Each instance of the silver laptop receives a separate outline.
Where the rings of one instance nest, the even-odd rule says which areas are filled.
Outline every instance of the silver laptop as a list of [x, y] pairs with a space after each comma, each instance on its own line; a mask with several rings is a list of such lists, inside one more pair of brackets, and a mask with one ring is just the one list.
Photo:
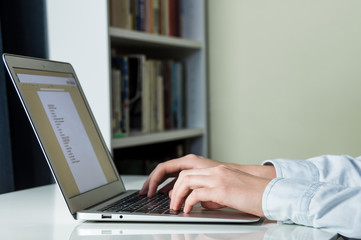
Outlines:
[[[115, 166], [91, 111], [74, 70], [69, 63], [59, 62], [14, 55], [4, 54], [3, 59], [27, 115], [56, 181], [60, 188], [69, 209], [75, 219], [102, 221], [181, 222], [231, 222], [235, 223], [256, 222], [261, 218], [228, 208], [220, 210], [206, 210], [197, 205], [189, 215], [179, 212], [169, 211], [169, 198], [162, 196], [158, 197], [167, 210], [158, 209], [153, 201], [157, 198], [147, 199], [141, 199], [136, 190], [126, 190]], [[141, 203], [128, 203], [137, 200]], [[138, 204], [142, 209], [135, 208]]]

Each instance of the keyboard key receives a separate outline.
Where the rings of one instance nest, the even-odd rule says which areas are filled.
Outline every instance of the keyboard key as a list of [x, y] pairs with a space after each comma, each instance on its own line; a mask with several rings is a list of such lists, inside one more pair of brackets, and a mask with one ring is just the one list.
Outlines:
[[136, 192], [131, 195], [119, 201], [105, 207], [100, 211], [107, 212], [135, 212], [139, 213], [162, 214], [170, 214], [174, 215], [179, 213], [180, 211], [169, 210], [170, 198], [165, 194], [157, 193], [154, 197], [150, 198], [144, 195], [140, 195]]

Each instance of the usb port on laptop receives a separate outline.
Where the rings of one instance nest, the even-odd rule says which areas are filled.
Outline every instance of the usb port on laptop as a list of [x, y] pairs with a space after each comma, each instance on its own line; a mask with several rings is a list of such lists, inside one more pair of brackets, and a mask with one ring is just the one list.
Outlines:
[[111, 214], [102, 214], [101, 218], [104, 219], [111, 219], [112, 218]]

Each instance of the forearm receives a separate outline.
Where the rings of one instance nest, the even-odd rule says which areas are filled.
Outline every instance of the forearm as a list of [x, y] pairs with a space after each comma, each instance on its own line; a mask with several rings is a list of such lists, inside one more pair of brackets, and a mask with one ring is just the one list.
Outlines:
[[264, 166], [260, 165], [243, 165], [232, 163], [226, 163], [227, 166], [252, 175], [264, 178], [271, 179], [277, 177], [275, 168], [271, 165]]
[[354, 158], [344, 155], [335, 156], [333, 155], [325, 155], [303, 160], [277, 159], [272, 160], [268, 160], [263, 163], [265, 165], [273, 165], [275, 169], [277, 177], [282, 178], [302, 179], [307, 181], [320, 182], [330, 182], [348, 186], [358, 186], [361, 181], [361, 158]]
[[262, 206], [265, 216], [270, 219], [279, 221], [292, 222], [303, 225], [321, 228], [336, 232], [348, 237], [361, 237], [361, 233], [359, 225], [361, 221], [361, 210], [357, 207], [361, 198], [361, 187], [356, 187], [350, 188], [337, 184], [333, 184], [322, 182], [311, 182], [300, 179], [290, 179], [276, 178], [269, 183], [263, 195]]
[[325, 155], [305, 160], [311, 163], [317, 168], [318, 172], [318, 180], [321, 182], [327, 182], [336, 183], [341, 185], [353, 187], [354, 186], [360, 186], [361, 178], [361, 158], [353, 158], [349, 156], [345, 155]]

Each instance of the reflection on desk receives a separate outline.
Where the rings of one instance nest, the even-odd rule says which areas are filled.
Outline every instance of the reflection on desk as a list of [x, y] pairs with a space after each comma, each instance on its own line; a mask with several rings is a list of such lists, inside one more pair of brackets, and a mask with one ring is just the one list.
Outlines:
[[[174, 223], [170, 224], [160, 223], [114, 223], [84, 222], [73, 219], [57, 186], [51, 185], [10, 193], [0, 195], [0, 211], [2, 215], [0, 219], [0, 239], [25, 239], [29, 240], [36, 239], [57, 240], [72, 239], [70, 240], [100, 239], [145, 240], [143, 239], [166, 240], [225, 239], [229, 240], [236, 239], [308, 239], [336, 239], [336, 234], [317, 229], [294, 225], [280, 225], [274, 222], [266, 221], [261, 221], [257, 223], [247, 224], [196, 224]], [[139, 188], [146, 178], [144, 176], [132, 177], [123, 177], [123, 179], [127, 188]]]
[[113, 223], [109, 224], [97, 223], [84, 223], [77, 226], [71, 234], [70, 240], [120, 239], [125, 240], [187, 240], [222, 240], [249, 239], [253, 240], [274, 239], [280, 240], [317, 239], [336, 239], [335, 235], [318, 229], [294, 225], [269, 224], [263, 225], [262, 223], [254, 224], [230, 224], [226, 225], [210, 224], [149, 224], [141, 223], [135, 224], [131, 223], [127, 224], [119, 224]]

